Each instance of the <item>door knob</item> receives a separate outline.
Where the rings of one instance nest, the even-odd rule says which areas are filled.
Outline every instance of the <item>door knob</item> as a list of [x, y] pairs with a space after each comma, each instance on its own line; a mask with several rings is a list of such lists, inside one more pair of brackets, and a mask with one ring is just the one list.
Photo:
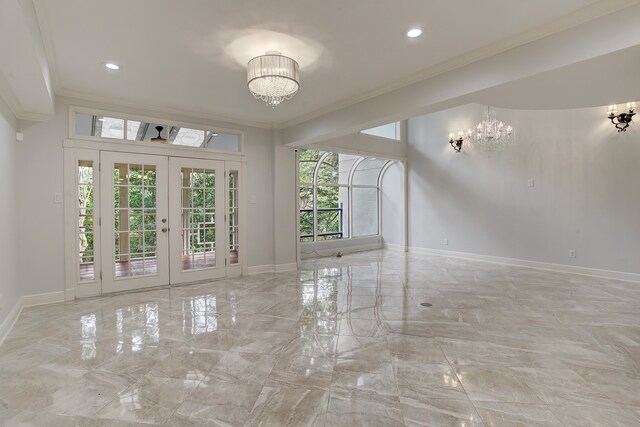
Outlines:
[[167, 221], [166, 217], [165, 219], [164, 217], [161, 221], [163, 222], [161, 223], [166, 223]]
[[160, 230], [165, 233], [168, 231], [168, 228], [166, 227], [164, 227]]

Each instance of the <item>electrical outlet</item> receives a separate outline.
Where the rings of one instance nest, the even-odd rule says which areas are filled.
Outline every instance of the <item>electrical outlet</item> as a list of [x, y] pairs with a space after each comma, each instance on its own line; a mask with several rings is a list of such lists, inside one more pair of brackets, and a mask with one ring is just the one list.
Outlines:
[[444, 245], [449, 245], [449, 241], [448, 239], [444, 239], [443, 242]]
[[529, 179], [528, 182], [528, 187], [534, 187], [535, 184], [534, 179]]
[[573, 250], [569, 250], [569, 254], [570, 258], [575, 258], [576, 256], [576, 251], [572, 249]]

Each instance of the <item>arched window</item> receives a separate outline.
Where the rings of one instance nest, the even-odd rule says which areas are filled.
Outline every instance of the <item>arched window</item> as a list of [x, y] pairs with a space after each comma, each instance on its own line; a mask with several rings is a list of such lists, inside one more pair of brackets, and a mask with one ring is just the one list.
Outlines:
[[389, 160], [347, 154], [301, 149], [298, 153], [298, 162], [300, 193], [299, 197], [300, 215], [300, 241], [308, 242], [366, 236], [379, 234], [379, 181], [381, 172]]

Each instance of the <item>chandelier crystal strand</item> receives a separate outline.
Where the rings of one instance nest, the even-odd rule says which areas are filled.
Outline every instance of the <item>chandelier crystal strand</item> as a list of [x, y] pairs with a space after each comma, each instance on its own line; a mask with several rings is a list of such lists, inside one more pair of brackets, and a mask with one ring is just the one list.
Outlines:
[[515, 139], [515, 130], [512, 126], [497, 120], [495, 111], [492, 107], [488, 107], [483, 116], [483, 121], [477, 124], [474, 130], [470, 130], [473, 136], [472, 141], [474, 146], [481, 151], [489, 152], [494, 151], [499, 151], [505, 148], [511, 142]]
[[299, 88], [299, 67], [296, 61], [277, 52], [267, 52], [267, 54], [253, 58], [249, 62], [247, 68], [247, 82], [249, 89], [255, 98], [262, 100], [273, 108], [279, 105], [282, 101], [291, 99], [297, 92]]

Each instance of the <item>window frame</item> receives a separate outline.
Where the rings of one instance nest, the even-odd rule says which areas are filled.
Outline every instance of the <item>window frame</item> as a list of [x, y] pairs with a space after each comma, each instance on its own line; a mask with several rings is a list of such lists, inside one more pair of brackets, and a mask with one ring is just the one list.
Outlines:
[[[380, 187], [383, 174], [391, 164], [395, 163], [397, 160], [365, 155], [344, 153], [313, 148], [305, 149], [301, 150], [316, 151], [320, 153], [313, 172], [312, 182], [303, 182], [299, 174], [301, 161], [298, 153], [296, 157], [297, 166], [297, 197], [300, 198], [300, 189], [303, 187], [311, 187], [312, 191], [313, 227], [313, 240], [309, 241], [302, 241], [300, 235], [300, 206], [298, 202], [298, 219], [297, 223], [298, 231], [298, 244], [323, 242], [318, 238], [318, 187], [335, 187], [347, 189], [347, 203], [346, 212], [348, 220], [347, 228], [349, 228], [345, 234], [343, 224], [343, 236], [340, 240], [377, 236], [381, 235], [381, 194]], [[377, 216], [377, 232], [374, 234], [369, 234], [358, 236], [353, 235], [353, 188], [367, 188], [376, 190]], [[350, 168], [346, 184], [341, 184], [338, 177], [338, 183], [326, 183], [318, 182], [318, 174], [326, 158], [334, 154], [341, 154], [357, 156], [356, 160], [352, 164]], [[384, 161], [378, 172], [376, 179], [375, 184], [354, 184], [353, 180], [359, 164], [369, 159], [378, 159]]]
[[[137, 121], [147, 123], [157, 123], [169, 126], [229, 134], [238, 135], [238, 151], [222, 150], [204, 147], [196, 147], [184, 145], [172, 144], [165, 144], [167, 146], [193, 153], [205, 151], [213, 153], [240, 155], [244, 155], [244, 132], [241, 130], [193, 123], [133, 114], [69, 105], [69, 139], [108, 142], [119, 144], [150, 146], [156, 147], [160, 144], [146, 141], [134, 141], [127, 139], [127, 121]], [[124, 120], [124, 128], [123, 133], [124, 139], [100, 137], [88, 135], [77, 134], [76, 129], [76, 116], [78, 113]], [[190, 153], [189, 156], [197, 157]]]

